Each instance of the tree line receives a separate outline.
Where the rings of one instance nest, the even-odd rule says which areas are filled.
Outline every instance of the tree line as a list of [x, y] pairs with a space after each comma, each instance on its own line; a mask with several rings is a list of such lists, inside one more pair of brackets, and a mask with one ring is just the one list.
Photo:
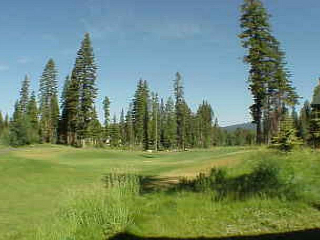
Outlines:
[[59, 103], [58, 82], [58, 73], [54, 60], [49, 59], [40, 78], [38, 95], [30, 91], [30, 80], [27, 75], [22, 82], [19, 99], [15, 103], [13, 115], [10, 119], [7, 114], [4, 120], [0, 113], [0, 133], [2, 141], [14, 146], [18, 146], [37, 143], [43, 143], [62, 144], [81, 147], [86, 145], [137, 148], [148, 150], [199, 148], [207, 148], [211, 146], [224, 145], [253, 144], [252, 138], [253, 134], [246, 134], [252, 139], [247, 138], [242, 142], [232, 141], [234, 135], [222, 130], [218, 125], [218, 121], [215, 117], [212, 107], [207, 101], [203, 101], [195, 112], [192, 111], [185, 100], [183, 82], [181, 74], [177, 72], [173, 84], [174, 95], [165, 100], [155, 92], [151, 91], [146, 80], [139, 80], [132, 100], [126, 112], [122, 110], [119, 116], [110, 116], [110, 99], [106, 96], [103, 101], [104, 117], [104, 123], [100, 124], [95, 107], [95, 103], [97, 95], [96, 78], [97, 68], [89, 34], [85, 34], [75, 60], [70, 76], [66, 76]]
[[285, 53], [272, 31], [270, 23], [270, 16], [260, 0], [245, 0], [241, 7], [240, 26], [242, 30], [238, 36], [245, 51], [244, 62], [249, 67], [247, 83], [254, 103], [249, 108], [256, 127], [255, 131], [239, 129], [233, 132], [226, 131], [219, 127], [211, 105], [207, 101], [203, 101], [194, 112], [188, 105], [184, 95], [183, 79], [181, 73], [176, 73], [173, 83], [174, 95], [165, 100], [155, 92], [151, 90], [146, 80], [139, 80], [132, 100], [126, 111], [122, 110], [119, 116], [110, 116], [110, 99], [106, 96], [103, 101], [104, 117], [104, 123], [100, 124], [95, 107], [95, 103], [97, 95], [96, 78], [97, 68], [89, 34], [85, 34], [78, 51], [72, 71], [66, 78], [59, 102], [57, 79], [58, 72], [52, 58], [47, 62], [40, 80], [38, 97], [34, 92], [30, 93], [30, 81], [27, 76], [22, 83], [20, 95], [14, 107], [14, 112], [11, 118], [0, 115], [0, 129], [2, 141], [6, 141], [15, 146], [36, 143], [56, 143], [82, 147], [87, 145], [138, 148], [149, 150], [199, 148], [206, 148], [213, 146], [259, 144], [279, 144], [283, 146], [287, 144], [302, 142], [316, 147], [320, 146], [320, 95], [320, 87], [316, 87], [312, 103], [306, 102], [302, 108], [299, 115], [295, 110], [298, 103], [299, 97], [290, 79], [291, 75], [286, 66]]

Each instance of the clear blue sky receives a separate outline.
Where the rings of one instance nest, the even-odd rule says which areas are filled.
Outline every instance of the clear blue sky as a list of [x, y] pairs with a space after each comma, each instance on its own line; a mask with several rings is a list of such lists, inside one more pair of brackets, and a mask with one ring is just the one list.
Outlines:
[[[101, 116], [102, 100], [105, 95], [109, 96], [112, 102], [111, 112], [118, 114], [122, 107], [127, 107], [133, 95], [138, 79], [142, 78], [149, 81], [151, 89], [166, 97], [172, 93], [172, 82], [176, 71], [181, 72], [184, 78], [186, 99], [193, 109], [205, 99], [211, 103], [222, 126], [249, 121], [248, 107], [251, 103], [251, 98], [246, 85], [247, 69], [242, 61], [244, 52], [237, 37], [240, 31], [239, 24], [239, 7], [242, 0], [63, 0], [47, 1], [39, 0], [17, 1], [2, 1], [0, 11], [0, 27], [1, 31], [0, 50], [0, 109], [4, 112], [12, 112], [13, 105], [18, 96], [18, 91], [25, 74], [31, 76], [32, 88], [37, 91], [39, 78], [47, 60], [51, 57], [55, 60], [59, 71], [60, 89], [66, 75], [70, 73], [79, 46], [85, 32], [91, 33], [93, 45], [99, 69], [97, 83], [99, 90], [97, 105]], [[310, 98], [313, 88], [317, 83], [320, 67], [320, 1], [312, 0], [265, 0], [266, 6], [272, 15], [271, 21], [274, 33], [280, 41], [287, 54], [288, 67], [293, 75], [292, 79], [299, 93], [304, 99]]]

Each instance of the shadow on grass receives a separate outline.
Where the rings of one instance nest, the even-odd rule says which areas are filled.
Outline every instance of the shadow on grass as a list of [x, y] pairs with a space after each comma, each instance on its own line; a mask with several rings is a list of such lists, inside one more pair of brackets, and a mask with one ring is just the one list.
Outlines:
[[297, 199], [302, 186], [296, 183], [294, 172], [288, 167], [284, 168], [274, 162], [269, 161], [260, 163], [249, 173], [236, 176], [230, 176], [226, 169], [213, 168], [209, 174], [199, 173], [195, 179], [181, 179], [180, 181], [173, 190], [182, 191], [204, 192], [209, 191], [214, 192], [217, 199], [222, 199], [226, 197], [237, 199], [245, 199], [252, 196], [261, 195], [271, 197], [283, 197], [286, 199]]
[[110, 174], [105, 176], [106, 187], [115, 184], [113, 183], [131, 182], [139, 186], [140, 192], [141, 194], [160, 191], [167, 193], [172, 193], [181, 191], [202, 192], [210, 192], [214, 193], [216, 199], [219, 200], [226, 198], [243, 199], [257, 195], [261, 195], [271, 197], [281, 197], [292, 200], [297, 198], [300, 188], [295, 182], [294, 172], [288, 167], [284, 168], [279, 165], [279, 163], [272, 161], [264, 161], [266, 162], [261, 162], [249, 173], [238, 176], [229, 176], [227, 169], [212, 168], [209, 174], [199, 173], [196, 178], [190, 179], [185, 178], [150, 176], [144, 176], [128, 174]]
[[238, 236], [226, 237], [208, 238], [204, 237], [194, 238], [179, 238], [159, 237], [141, 237], [126, 233], [121, 233], [116, 235], [109, 239], [114, 240], [271, 240], [275, 239], [292, 240], [319, 240], [320, 238], [320, 229], [313, 229], [311, 230], [307, 230], [291, 232], [286, 233], [268, 234], [256, 236]]
[[139, 176], [140, 180], [140, 186], [141, 192], [142, 194], [156, 192], [163, 191], [161, 192], [166, 192], [169, 190], [174, 189], [176, 185], [177, 185], [179, 180], [177, 178], [171, 177], [173, 178], [168, 177], [150, 176]]
[[178, 185], [179, 179], [177, 178], [163, 177], [152, 175], [146, 176], [146, 175], [124, 174], [110, 173], [112, 174], [108, 174], [104, 175], [103, 179], [102, 179], [105, 184], [106, 188], [107, 188], [114, 185], [120, 185], [124, 183], [125, 182], [133, 185], [136, 184], [139, 188], [140, 195], [141, 194], [146, 194], [154, 192], [167, 192], [173, 190], [171, 189], [176, 189], [177, 183]]

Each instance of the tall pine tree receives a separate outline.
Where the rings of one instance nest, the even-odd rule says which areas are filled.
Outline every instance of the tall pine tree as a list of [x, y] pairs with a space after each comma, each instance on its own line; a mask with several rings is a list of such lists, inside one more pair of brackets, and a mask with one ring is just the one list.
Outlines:
[[319, 148], [320, 146], [320, 83], [319, 81], [319, 85], [315, 87], [312, 100], [311, 107], [311, 117], [309, 127], [309, 134], [310, 132], [309, 138], [310, 144], [315, 148]]
[[23, 115], [27, 113], [27, 107], [29, 102], [30, 92], [30, 81], [27, 75], [26, 75], [22, 83], [22, 88], [21, 86], [20, 94], [19, 107]]
[[109, 130], [110, 122], [110, 101], [108, 97], [106, 96], [104, 99], [103, 103], [104, 115], [104, 138], [107, 140], [109, 140], [110, 136]]
[[142, 146], [145, 151], [149, 148], [149, 129], [148, 131], [149, 125], [149, 90], [148, 86], [147, 81], [139, 80], [133, 101], [133, 109], [132, 111], [133, 121], [135, 141], [136, 144]]
[[179, 72], [176, 73], [176, 79], [174, 80], [174, 84], [175, 104], [176, 117], [177, 127], [177, 145], [180, 149], [184, 150], [185, 146], [185, 120], [186, 122], [185, 116], [186, 112], [184, 96], [184, 91], [183, 87], [182, 78]]
[[57, 72], [55, 64], [53, 59], [49, 59], [45, 67], [40, 80], [40, 88], [39, 92], [40, 106], [39, 113], [40, 111], [40, 120], [41, 138], [43, 142], [52, 143], [56, 143], [58, 139], [58, 130], [59, 114], [58, 93]]
[[94, 114], [94, 103], [97, 95], [96, 80], [96, 73], [97, 67], [95, 61], [93, 50], [91, 43], [90, 37], [88, 33], [86, 33], [77, 54], [77, 57], [74, 69], [76, 71], [74, 72], [76, 80], [78, 81], [80, 86], [79, 91], [80, 104], [79, 109], [78, 130], [77, 128], [79, 140], [83, 146], [86, 141], [86, 139], [90, 138], [90, 132], [88, 131], [88, 127], [91, 121], [95, 119]]
[[301, 108], [299, 117], [298, 136], [301, 137], [304, 141], [306, 143], [309, 136], [310, 123], [311, 115], [311, 106], [309, 102], [310, 101], [305, 101], [304, 106]]
[[[259, 145], [264, 141], [268, 144], [271, 138], [279, 129], [279, 123], [284, 110], [280, 109], [287, 104], [292, 106], [295, 105], [298, 97], [288, 78], [288, 73], [285, 67], [284, 52], [280, 50], [280, 44], [274, 37], [271, 32], [271, 28], [269, 22], [269, 15], [260, 0], [245, 0], [241, 8], [242, 15], [240, 20], [243, 31], [239, 36], [242, 41], [243, 48], [248, 49], [247, 55], [243, 59], [250, 66], [249, 75], [249, 88], [253, 97], [254, 103], [250, 108], [253, 120], [257, 128], [256, 140]], [[264, 124], [262, 133], [262, 119]]]

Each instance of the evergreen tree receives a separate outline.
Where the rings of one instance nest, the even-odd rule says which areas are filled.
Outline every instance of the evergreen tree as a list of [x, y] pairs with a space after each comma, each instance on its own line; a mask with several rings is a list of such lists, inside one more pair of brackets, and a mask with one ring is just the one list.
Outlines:
[[154, 93], [152, 93], [151, 96], [152, 96], [151, 103], [151, 114], [149, 123], [150, 123], [149, 131], [150, 141], [150, 146], [156, 151], [157, 151], [159, 147], [160, 133], [160, 116], [159, 101], [158, 94]]
[[183, 125], [183, 134], [184, 132], [183, 139], [183, 148], [181, 149], [185, 150], [186, 147], [191, 148], [189, 147], [194, 147], [196, 144], [195, 140], [196, 134], [194, 130], [195, 130], [196, 115], [193, 113], [185, 101], [184, 101], [182, 105]]
[[165, 111], [163, 131], [163, 146], [168, 149], [177, 147], [176, 146], [177, 136], [177, 124], [175, 111], [175, 107], [173, 99], [169, 97], [165, 105]]
[[90, 138], [90, 131], [89, 133], [88, 128], [90, 121], [94, 120], [94, 103], [97, 95], [96, 80], [96, 72], [97, 68], [95, 62], [93, 51], [89, 34], [86, 33], [77, 54], [77, 57], [74, 69], [74, 76], [79, 83], [79, 97], [80, 101], [79, 110], [78, 128], [77, 132], [82, 145], [85, 143], [86, 139]]
[[319, 148], [320, 146], [320, 108], [316, 106], [313, 106], [312, 109], [311, 113], [311, 117], [309, 131], [310, 135], [309, 136], [309, 141], [312, 147], [317, 148]]
[[283, 112], [282, 107], [286, 104], [293, 106], [296, 104], [298, 97], [288, 77], [289, 75], [285, 67], [284, 52], [280, 50], [280, 43], [272, 36], [269, 21], [269, 16], [260, 0], [245, 0], [241, 8], [242, 15], [240, 20], [243, 31], [239, 36], [242, 40], [242, 44], [244, 48], [248, 49], [248, 54], [244, 57], [244, 61], [250, 66], [249, 77], [249, 88], [253, 97], [254, 103], [250, 108], [253, 120], [257, 127], [256, 133], [257, 143], [262, 143], [263, 137], [261, 128], [263, 119], [264, 125], [264, 129], [263, 133], [265, 142], [268, 143], [272, 136], [277, 133], [280, 120]]
[[300, 137], [306, 142], [309, 136], [309, 132], [311, 115], [311, 106], [309, 102], [310, 101], [305, 101], [304, 106], [301, 108], [299, 118], [298, 136]]
[[[280, 128], [280, 122], [287, 108], [291, 107], [294, 108], [297, 103], [299, 97], [297, 94], [295, 89], [292, 85], [290, 78], [290, 74], [286, 68], [285, 55], [284, 51], [280, 50], [280, 43], [274, 39], [273, 43], [273, 62], [272, 69], [271, 73], [272, 77], [267, 85], [267, 94], [265, 102], [264, 111], [264, 115], [267, 116], [264, 120], [265, 120], [265, 126], [264, 130], [265, 142], [269, 144], [271, 137], [277, 135]], [[294, 123], [297, 124], [297, 121]]]
[[148, 85], [146, 79], [143, 84], [143, 88], [142, 97], [144, 105], [143, 108], [143, 146], [144, 150], [148, 150], [149, 148], [149, 101], [149, 90]]
[[0, 113], [0, 138], [1, 136], [1, 135], [5, 127], [4, 126], [4, 121], [3, 116], [1, 110]]
[[23, 114], [23, 109], [20, 104], [21, 101], [16, 101], [14, 109], [13, 116], [10, 122], [10, 145], [15, 146], [20, 146], [25, 145], [30, 143], [27, 132], [28, 127], [26, 123], [26, 119], [24, 113]]
[[259, 145], [262, 141], [261, 122], [263, 104], [267, 93], [266, 92], [265, 86], [269, 79], [270, 74], [264, 70], [269, 69], [265, 60], [269, 57], [268, 52], [269, 45], [272, 37], [270, 31], [269, 18], [266, 11], [259, 0], [245, 0], [243, 5], [241, 7], [242, 16], [241, 17], [241, 27], [243, 31], [240, 37], [242, 39], [243, 47], [248, 49], [248, 55], [244, 59], [245, 62], [250, 65], [249, 82], [250, 83], [249, 87], [253, 96], [254, 103], [250, 108], [253, 119], [257, 127], [257, 142]]
[[30, 143], [38, 143], [39, 141], [39, 126], [38, 111], [37, 106], [36, 97], [34, 92], [32, 92], [30, 99], [27, 106], [27, 118], [28, 131], [29, 139]]
[[5, 128], [9, 128], [9, 115], [7, 114], [5, 115], [4, 126]]
[[298, 129], [299, 127], [299, 121], [298, 114], [294, 106], [292, 108], [291, 117], [293, 121], [293, 125], [295, 129]]
[[59, 115], [60, 111], [59, 108], [58, 97], [57, 95], [53, 95], [51, 99], [50, 110], [50, 124], [51, 128], [50, 133], [50, 142], [53, 143], [57, 143], [58, 141], [58, 135], [59, 119]]
[[144, 107], [147, 103], [143, 97], [143, 81], [144, 80], [140, 79], [137, 86], [133, 101], [133, 110], [132, 110], [135, 138], [135, 144], [139, 144], [138, 145], [142, 144], [143, 139], [144, 125], [144, 119], [145, 107]]
[[95, 146], [96, 146], [100, 145], [102, 137], [102, 127], [98, 119], [97, 114], [95, 108], [93, 111], [93, 117], [92, 121], [90, 121], [88, 128], [89, 133], [90, 131], [91, 139], [91, 144]]
[[7, 113], [3, 119], [3, 116], [1, 110], [0, 112], [0, 143], [4, 145], [6, 145], [10, 144], [9, 127], [9, 119]]
[[126, 143], [132, 148], [134, 144], [134, 132], [132, 116], [132, 109], [133, 107], [131, 103], [129, 106], [129, 108], [125, 117], [125, 129]]
[[215, 118], [214, 123], [212, 130], [212, 142], [213, 146], [220, 146], [222, 145], [220, 133], [220, 129], [219, 125], [218, 120], [219, 119]]
[[148, 131], [149, 125], [149, 90], [148, 86], [147, 81], [140, 80], [138, 83], [137, 89], [133, 100], [133, 113], [132, 111], [133, 118], [134, 132], [136, 145], [137, 144], [141, 146], [142, 145], [144, 150], [147, 150], [149, 147], [149, 129]]
[[[22, 82], [22, 86], [20, 92], [20, 98], [15, 104], [13, 116], [11, 120], [10, 127], [10, 136], [9, 143], [14, 146], [19, 146], [28, 144], [33, 143], [37, 141], [37, 134], [36, 129], [33, 129], [31, 124], [33, 120], [34, 121], [36, 117], [32, 116], [32, 111], [37, 112], [36, 107], [36, 102], [34, 94], [31, 99], [29, 94], [30, 90], [29, 91], [30, 83], [28, 77], [25, 77], [24, 81]], [[35, 106], [35, 111], [34, 109]]]
[[199, 107], [197, 113], [197, 118], [199, 122], [199, 143], [201, 147], [207, 148], [212, 145], [211, 144], [211, 134], [213, 118], [214, 116], [213, 111], [211, 106], [208, 102], [204, 101], [203, 102]]
[[159, 146], [162, 150], [164, 147], [164, 141], [165, 125], [165, 105], [164, 100], [165, 99], [161, 98], [159, 108]]
[[61, 103], [61, 115], [59, 121], [58, 133], [59, 137], [59, 142], [62, 143], [67, 144], [68, 142], [68, 111], [67, 107], [68, 103], [68, 94], [70, 83], [70, 78], [68, 75], [65, 80], [61, 96], [60, 105]]
[[74, 68], [73, 70], [67, 90], [64, 104], [64, 108], [63, 112], [65, 115], [64, 117], [66, 121], [66, 126], [67, 132], [66, 137], [67, 135], [67, 144], [75, 146], [79, 146], [78, 137], [79, 108], [80, 88], [80, 84], [76, 77], [76, 73]]
[[184, 150], [185, 146], [185, 117], [186, 109], [184, 97], [184, 93], [182, 79], [181, 75], [177, 71], [176, 75], [176, 79], [174, 81], [175, 104], [176, 117], [177, 125], [177, 147]]
[[109, 132], [110, 118], [110, 101], [108, 97], [106, 96], [103, 102], [104, 116], [104, 121], [105, 135], [105, 139], [107, 139], [108, 140], [110, 136]]
[[29, 76], [25, 76], [24, 81], [23, 79], [22, 86], [20, 92], [20, 96], [19, 105], [21, 106], [19, 106], [22, 113], [22, 114], [26, 114], [27, 110], [28, 102], [29, 102], [30, 86], [30, 81], [28, 77]]
[[118, 126], [116, 115], [114, 115], [112, 125], [111, 123], [110, 130], [110, 143], [112, 147], [118, 147], [119, 145], [120, 137], [119, 124]]
[[309, 127], [309, 134], [310, 132], [309, 138], [310, 144], [315, 148], [316, 148], [320, 147], [320, 83], [314, 90], [313, 97], [311, 105], [311, 117]]
[[41, 138], [43, 142], [57, 143], [57, 136], [59, 117], [58, 92], [57, 75], [57, 71], [53, 59], [49, 59], [45, 67], [40, 80], [40, 88], [39, 92], [40, 106], [40, 116], [41, 134]]
[[125, 125], [125, 121], [124, 110], [122, 109], [120, 114], [119, 127], [119, 132], [121, 145], [124, 146], [126, 143], [126, 136]]
[[[93, 51], [89, 34], [86, 33], [82, 42], [81, 41], [81, 46], [77, 53], [77, 56], [70, 80], [66, 80], [64, 93], [63, 94], [63, 106], [62, 115], [60, 123], [60, 130], [61, 128], [63, 133], [67, 128], [67, 134], [63, 134], [66, 136], [67, 143], [72, 145], [83, 146], [86, 142], [90, 141], [95, 137], [91, 131], [92, 125], [97, 125], [94, 103], [97, 93], [96, 82], [96, 72], [97, 68], [95, 62]], [[96, 122], [91, 125], [90, 121]]]
[[294, 121], [292, 117], [288, 115], [287, 115], [285, 116], [284, 116], [280, 123], [280, 130], [277, 136], [273, 138], [273, 145], [285, 152], [287, 152], [291, 151], [294, 147], [294, 146], [299, 145], [303, 142], [297, 137], [297, 131], [294, 126]]

